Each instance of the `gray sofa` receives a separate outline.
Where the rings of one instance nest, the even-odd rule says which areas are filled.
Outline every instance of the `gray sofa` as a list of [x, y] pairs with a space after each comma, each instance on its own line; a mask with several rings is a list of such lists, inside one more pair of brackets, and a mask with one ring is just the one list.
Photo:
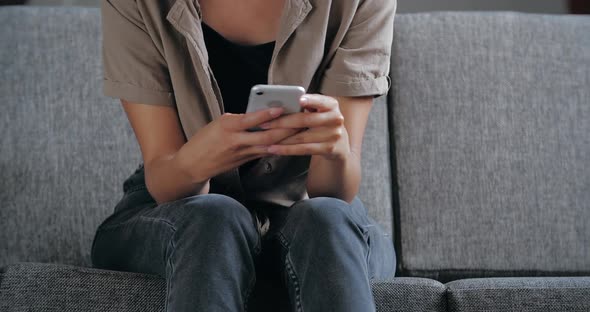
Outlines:
[[[391, 70], [392, 86], [390, 94], [377, 100], [370, 117], [363, 150], [363, 182], [359, 196], [382, 226], [393, 234], [398, 255], [398, 278], [372, 282], [377, 311], [590, 311], [590, 17], [531, 15], [508, 13], [443, 13], [397, 15]], [[122, 194], [122, 182], [141, 161], [139, 149], [119, 102], [101, 95], [100, 11], [92, 8], [2, 7], [0, 11], [0, 134], [0, 311], [163, 311], [164, 279], [154, 275], [92, 269], [89, 254], [95, 228], [109, 215]]]

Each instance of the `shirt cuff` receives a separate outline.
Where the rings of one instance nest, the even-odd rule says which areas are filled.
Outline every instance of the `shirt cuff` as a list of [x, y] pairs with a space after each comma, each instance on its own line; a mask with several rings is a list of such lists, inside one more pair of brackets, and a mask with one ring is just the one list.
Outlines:
[[377, 97], [385, 94], [389, 91], [391, 84], [389, 76], [383, 76], [371, 79], [356, 81], [349, 81], [349, 82], [333, 80], [324, 76], [319, 92], [324, 95], [337, 96], [359, 97], [362, 96], [372, 96]]
[[148, 89], [127, 83], [114, 81], [105, 79], [103, 81], [103, 94], [110, 97], [123, 99], [130, 102], [137, 103], [154, 105], [171, 106], [175, 105], [174, 92], [160, 91]]

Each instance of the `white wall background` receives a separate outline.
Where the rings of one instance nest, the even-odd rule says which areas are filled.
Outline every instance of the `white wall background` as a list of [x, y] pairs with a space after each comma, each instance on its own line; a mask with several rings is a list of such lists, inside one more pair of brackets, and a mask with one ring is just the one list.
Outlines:
[[[398, 0], [398, 12], [402, 13], [428, 11], [449, 10], [484, 10], [507, 11], [515, 11], [544, 13], [557, 13], [555, 14], [567, 13], [567, 0]], [[29, 0], [28, 4], [35, 5], [71, 5], [98, 6], [99, 0]]]

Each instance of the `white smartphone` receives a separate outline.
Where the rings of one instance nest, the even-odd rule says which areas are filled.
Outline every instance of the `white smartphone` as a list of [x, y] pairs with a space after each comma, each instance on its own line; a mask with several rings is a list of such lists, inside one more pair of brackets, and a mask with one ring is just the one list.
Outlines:
[[[251, 88], [246, 114], [247, 113], [253, 112], [274, 107], [280, 107], [284, 108], [283, 115], [301, 112], [302, 110], [300, 103], [300, 99], [306, 92], [304, 88], [300, 86], [284, 85], [256, 85]], [[247, 130], [251, 131], [258, 131], [263, 130], [257, 127], [255, 127]]]

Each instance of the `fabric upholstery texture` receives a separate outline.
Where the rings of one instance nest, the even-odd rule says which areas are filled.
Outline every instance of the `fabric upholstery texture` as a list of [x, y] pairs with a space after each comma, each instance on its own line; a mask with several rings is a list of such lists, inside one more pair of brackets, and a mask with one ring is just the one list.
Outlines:
[[536, 15], [512, 13], [426, 13], [399, 16], [396, 21], [392, 71], [391, 103], [399, 189], [398, 233], [401, 237], [401, 265], [405, 275], [437, 277], [444, 273], [449, 280], [470, 275], [474, 277], [526, 273], [537, 275], [560, 273], [590, 275], [590, 125], [590, 19], [585, 17]]
[[0, 40], [2, 44], [0, 51], [0, 102], [2, 106], [0, 117], [0, 175], [0, 200], [3, 204], [0, 214], [0, 265], [22, 261], [52, 262], [79, 265], [90, 265], [90, 245], [96, 227], [112, 210], [122, 194], [122, 180], [135, 169], [140, 159], [140, 152], [120, 104], [101, 95], [100, 18], [98, 9], [34, 7], [8, 7], [0, 9]]
[[90, 311], [135, 311], [140, 312], [163, 311], [164, 307], [165, 281], [157, 276], [142, 274], [93, 269], [75, 266], [23, 262], [7, 266], [4, 279], [0, 285], [0, 311]]
[[554, 277], [556, 278], [502, 278], [466, 279], [448, 283], [448, 309], [453, 312], [470, 311], [519, 311], [523, 312], [544, 311], [590, 311], [590, 277], [577, 277], [565, 278]]
[[[6, 267], [5, 277], [0, 285], [0, 311], [86, 311], [90, 312], [97, 311], [164, 311], [165, 279], [153, 275], [85, 268], [76, 266], [23, 262]], [[432, 312], [445, 311], [445, 288], [443, 284], [432, 280], [417, 278], [401, 278], [390, 281], [373, 281], [372, 286], [378, 312], [401, 311], [406, 312]]]
[[383, 228], [388, 233], [393, 233], [392, 201], [390, 153], [388, 126], [388, 115], [387, 96], [376, 98], [371, 110], [365, 131], [365, 135], [363, 139], [361, 168], [362, 168], [361, 186], [358, 195], [370, 214]]
[[372, 283], [372, 289], [375, 300], [377, 312], [399, 311], [400, 312], [423, 312], [446, 311], [446, 287], [439, 282], [430, 279], [416, 278], [394, 278], [393, 280], [380, 282], [376, 281]]

